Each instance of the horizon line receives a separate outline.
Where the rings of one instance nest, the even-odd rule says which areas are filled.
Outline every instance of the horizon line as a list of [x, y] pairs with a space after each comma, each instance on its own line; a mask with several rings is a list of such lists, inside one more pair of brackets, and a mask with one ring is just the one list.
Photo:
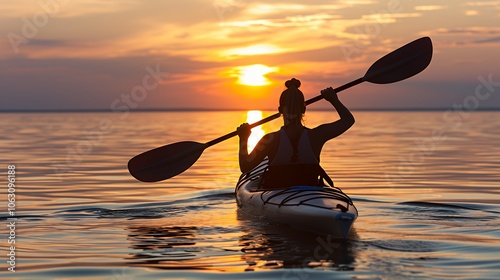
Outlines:
[[[130, 110], [131, 113], [138, 112], [136, 113], [145, 112], [194, 112], [198, 111], [200, 112], [207, 111], [205, 112], [228, 111], [248, 111], [252, 110], [269, 111], [277, 111], [274, 109], [254, 109], [232, 108], [191, 108], [188, 107], [184, 108], [156, 108], [134, 109]], [[115, 112], [108, 109], [0, 109], [0, 113], [124, 113], [120, 111]], [[421, 108], [415, 107], [413, 108], [352, 108], [351, 111], [442, 111], [453, 110], [450, 108]], [[500, 108], [490, 107], [492, 108], [480, 108], [468, 111], [500, 111]], [[331, 108], [312, 108], [307, 111], [331, 111]]]

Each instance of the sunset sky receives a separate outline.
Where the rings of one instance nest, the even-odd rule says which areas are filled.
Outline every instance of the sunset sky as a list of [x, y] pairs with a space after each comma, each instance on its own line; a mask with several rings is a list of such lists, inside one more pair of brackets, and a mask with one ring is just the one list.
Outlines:
[[[457, 104], [474, 104], [476, 109], [500, 108], [500, 1], [470, 1], [456, 0], [428, 1], [394, 0], [376, 1], [368, 0], [310, 1], [192, 0], [181, 1], [147, 0], [98, 1], [94, 0], [0, 0], [0, 110], [62, 110], [85, 109], [118, 110], [125, 107], [132, 109], [202, 108], [211, 109], [275, 109], [286, 80], [294, 76], [302, 81], [302, 89], [308, 99], [318, 95], [320, 90], [329, 86], [336, 87], [363, 76], [370, 65], [385, 54], [419, 37], [428, 36], [434, 41], [434, 57], [429, 68], [415, 77], [398, 83], [386, 85], [363, 84], [338, 94], [350, 108], [452, 108]], [[318, 109], [328, 105], [324, 103], [312, 105]], [[479, 85], [482, 98], [477, 99]]]

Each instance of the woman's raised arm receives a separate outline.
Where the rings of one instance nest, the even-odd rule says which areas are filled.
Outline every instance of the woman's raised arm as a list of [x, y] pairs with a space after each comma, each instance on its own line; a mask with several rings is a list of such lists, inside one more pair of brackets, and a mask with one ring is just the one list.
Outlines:
[[313, 130], [313, 138], [317, 139], [321, 143], [321, 147], [324, 142], [325, 142], [342, 134], [350, 128], [355, 122], [354, 117], [347, 107], [342, 104], [333, 88], [329, 87], [329, 88], [322, 90], [321, 93], [325, 100], [329, 101], [333, 106], [336, 110], [340, 118], [340, 119], [334, 122], [325, 124], [319, 126]]

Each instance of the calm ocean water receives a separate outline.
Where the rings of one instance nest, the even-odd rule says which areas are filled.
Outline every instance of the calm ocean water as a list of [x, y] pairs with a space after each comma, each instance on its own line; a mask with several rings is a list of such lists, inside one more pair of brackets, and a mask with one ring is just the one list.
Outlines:
[[[353, 198], [360, 215], [348, 240], [344, 242], [297, 231], [275, 223], [246, 216], [237, 210], [233, 190], [239, 174], [237, 162], [237, 138], [232, 139], [207, 149], [195, 165], [177, 177], [159, 183], [140, 183], [128, 174], [127, 161], [137, 154], [162, 145], [187, 140], [205, 142], [232, 131], [247, 118], [246, 112], [160, 112], [123, 115], [108, 113], [18, 113], [0, 114], [0, 147], [2, 180], [0, 220], [1, 278], [9, 279], [220, 279], [496, 279], [500, 273], [500, 144], [500, 112], [447, 113], [443, 112], [366, 112], [354, 112], [358, 123], [345, 134], [327, 143], [322, 152], [322, 165], [341, 188]], [[8, 165], [15, 165], [16, 187], [15, 216], [10, 217], [7, 210]], [[317, 112], [307, 113], [306, 124], [311, 127], [336, 118], [335, 112]], [[9, 272], [10, 237], [15, 237], [15, 272]], [[277, 120], [256, 131], [256, 135], [278, 129], [281, 121]], [[15, 230], [9, 231], [10, 222], [15, 222]], [[275, 112], [264, 112], [264, 117]]]

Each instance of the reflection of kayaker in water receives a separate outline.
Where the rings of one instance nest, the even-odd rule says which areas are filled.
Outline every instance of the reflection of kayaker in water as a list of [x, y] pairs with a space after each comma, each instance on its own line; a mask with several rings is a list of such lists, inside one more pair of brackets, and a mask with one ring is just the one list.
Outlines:
[[248, 172], [268, 157], [269, 161], [269, 170], [268, 181], [270, 187], [276, 188], [294, 185], [321, 185], [323, 181], [318, 181], [318, 176], [331, 181], [319, 165], [320, 153], [325, 142], [340, 135], [350, 128], [355, 122], [353, 115], [340, 101], [335, 91], [330, 87], [321, 91], [321, 95], [334, 106], [340, 116], [339, 120], [310, 129], [303, 125], [303, 116], [306, 109], [304, 95], [299, 89], [301, 82], [294, 78], [285, 83], [287, 89], [282, 92], [278, 110], [283, 115], [284, 126], [278, 131], [267, 134], [262, 138], [249, 155], [247, 148], [247, 142], [251, 132], [249, 125], [245, 122], [237, 130], [240, 138], [239, 159], [240, 168], [242, 172]]

